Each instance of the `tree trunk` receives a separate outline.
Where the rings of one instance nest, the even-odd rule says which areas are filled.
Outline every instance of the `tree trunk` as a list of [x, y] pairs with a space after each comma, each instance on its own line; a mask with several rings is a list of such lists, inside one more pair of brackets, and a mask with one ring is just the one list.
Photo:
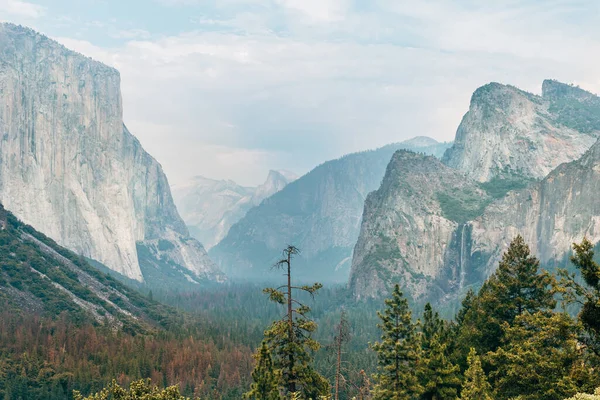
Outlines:
[[340, 328], [340, 332], [338, 332], [338, 339], [336, 344], [337, 346], [337, 359], [336, 368], [335, 389], [335, 400], [339, 400], [339, 389], [341, 370], [341, 350], [342, 334], [341, 329], [343, 328]]
[[[293, 327], [293, 311], [292, 296], [291, 273], [291, 252], [288, 252], [287, 257], [287, 286], [288, 292], [287, 296], [288, 314], [288, 331], [289, 341], [290, 345], [295, 342]], [[288, 356], [289, 366], [289, 374], [290, 380], [288, 389], [290, 393], [296, 392], [296, 379], [294, 375], [293, 369], [294, 365], [294, 356], [292, 351], [290, 351]]]

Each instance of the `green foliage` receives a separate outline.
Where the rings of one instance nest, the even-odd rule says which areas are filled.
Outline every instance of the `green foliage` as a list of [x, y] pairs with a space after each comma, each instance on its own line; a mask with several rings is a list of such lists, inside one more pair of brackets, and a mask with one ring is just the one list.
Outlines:
[[319, 282], [312, 285], [294, 286], [292, 282], [292, 260], [295, 255], [299, 254], [299, 250], [293, 246], [288, 246], [284, 251], [285, 257], [276, 264], [284, 270], [284, 274], [287, 278], [287, 283], [277, 288], [267, 288], [263, 291], [269, 295], [269, 299], [276, 304], [286, 305], [286, 313], [283, 319], [273, 322], [264, 334], [266, 343], [273, 357], [273, 365], [279, 377], [279, 388], [286, 396], [299, 391], [306, 399], [315, 399], [329, 393], [329, 383], [312, 366], [314, 353], [320, 348], [320, 344], [312, 338], [312, 334], [317, 330], [317, 324], [309, 318], [310, 308], [299, 301], [294, 292], [298, 291], [314, 296], [317, 291], [323, 287]]
[[381, 321], [379, 327], [382, 331], [381, 340], [372, 346], [378, 357], [378, 371], [374, 378], [376, 383], [373, 392], [373, 399], [378, 400], [400, 400], [413, 398], [421, 392], [421, 388], [415, 374], [419, 345], [415, 325], [412, 321], [412, 315], [408, 305], [408, 301], [404, 298], [399, 285], [395, 285], [391, 298], [385, 300], [386, 309], [378, 314]]
[[489, 198], [475, 191], [468, 189], [459, 189], [451, 192], [441, 192], [437, 193], [437, 199], [440, 205], [444, 218], [459, 223], [464, 223], [474, 219], [482, 214], [484, 209], [489, 203]]
[[422, 353], [422, 358], [419, 363], [419, 367], [417, 371], [423, 389], [420, 398], [426, 400], [455, 400], [459, 389], [461, 385], [460, 370], [458, 366], [453, 364], [448, 358], [446, 354], [448, 344], [442, 343], [440, 335], [436, 335], [430, 343], [429, 350]]
[[261, 400], [280, 400], [280, 395], [278, 387], [278, 384], [281, 378], [278, 376], [278, 372], [274, 368], [270, 352], [267, 345], [264, 341], [255, 356], [256, 365], [252, 374], [252, 378], [253, 382], [248, 392], [244, 394], [244, 399]]
[[464, 375], [464, 380], [460, 400], [492, 400], [491, 392], [492, 390], [481, 364], [481, 361], [474, 348], [471, 348], [467, 359], [468, 367]]
[[427, 303], [424, 310], [420, 344], [421, 348], [417, 370], [417, 374], [422, 390], [420, 398], [426, 400], [441, 400], [448, 399], [452, 400], [456, 399], [458, 390], [461, 385], [460, 372], [459, 367], [453, 364], [448, 358], [447, 349], [448, 345], [443, 322], [436, 311], [434, 314], [431, 304]]
[[160, 389], [156, 386], [152, 386], [150, 379], [134, 381], [130, 384], [129, 389], [125, 389], [118, 385], [117, 381], [113, 381], [108, 387], [97, 393], [84, 398], [79, 392], [75, 392], [74, 396], [74, 400], [148, 400], [191, 400], [180, 395], [178, 386], [172, 386], [164, 389]]
[[[579, 100], [571, 96], [563, 96], [552, 100], [549, 111], [557, 116], [556, 121], [561, 124], [568, 127], [584, 133], [591, 133], [600, 129], [600, 99], [595, 96], [587, 96], [583, 99]], [[572, 88], [573, 92], [579, 88]]]
[[600, 400], [600, 388], [599, 388], [595, 390], [594, 394], [579, 393], [572, 397], [565, 400]]
[[[111, 324], [120, 326], [133, 333], [150, 332], [157, 326], [176, 325], [180, 323], [180, 316], [169, 308], [147, 299], [138, 293], [97, 270], [81, 257], [58, 245], [53, 241], [29, 226], [25, 225], [0, 206], [0, 220], [5, 222], [4, 229], [0, 230], [0, 288], [8, 293], [3, 300], [6, 307], [23, 312], [35, 311], [51, 318], [57, 318], [64, 314], [73, 321], [82, 324], [99, 322], [89, 310], [94, 309], [96, 313], [112, 320]], [[106, 301], [106, 297], [123, 310], [130, 313], [135, 319], [118, 310]]]
[[[331, 342], [332, 331], [339, 322], [341, 310], [345, 309], [354, 332], [344, 345], [344, 360], [348, 366], [343, 376], [339, 399], [369, 399], [370, 382], [366, 377], [375, 372], [373, 394], [375, 399], [490, 399], [492, 390], [496, 399], [561, 399], [579, 392], [590, 392], [600, 384], [595, 373], [600, 360], [590, 350], [593, 337], [589, 325], [581, 327], [564, 314], [555, 312], [555, 282], [548, 274], [539, 271], [539, 265], [521, 238], [515, 238], [497, 270], [477, 293], [469, 290], [456, 319], [456, 324], [443, 321], [430, 305], [426, 305], [419, 325], [414, 323], [408, 304], [397, 285], [379, 316], [380, 340], [368, 351], [367, 343], [377, 337], [375, 301], [355, 302], [347, 289], [322, 289], [320, 284], [293, 286], [292, 280], [280, 288], [265, 289], [271, 302], [265, 301], [255, 286], [221, 286], [196, 292], [172, 293], [154, 291], [153, 295], [195, 315], [165, 319], [165, 330], [123, 330], [116, 332], [107, 327], [93, 325], [93, 321], [72, 319], [78, 312], [65, 309], [52, 320], [15, 320], [9, 310], [0, 316], [0, 398], [11, 399], [71, 399], [74, 388], [86, 394], [100, 391], [114, 379], [124, 388], [137, 379], [150, 377], [161, 387], [178, 384], [181, 395], [223, 400], [243, 398], [242, 388], [250, 388], [245, 398], [280, 400], [279, 396], [317, 399], [328, 395], [329, 385], [324, 376], [335, 382], [336, 363], [323, 351], [316, 351], [323, 341]], [[75, 270], [59, 268], [26, 252], [10, 250], [11, 243], [18, 249], [22, 243], [0, 229], [0, 247], [9, 246], [0, 256], [18, 262], [3, 264], [0, 285], [14, 292], [17, 285], [33, 294], [34, 278], [23, 279], [22, 265], [29, 264], [63, 285], [74, 285], [79, 280]], [[580, 244], [573, 261], [583, 273], [584, 282], [564, 278], [560, 292], [575, 301], [595, 300], [598, 266], [593, 263], [591, 246]], [[108, 287], [116, 287], [132, 306], [159, 320], [163, 310], [147, 298], [99, 274]], [[281, 320], [281, 308], [289, 306], [290, 299], [293, 306], [291, 335], [288, 314]], [[320, 301], [310, 308], [303, 305], [318, 293]], [[90, 268], [84, 260], [71, 254], [72, 262]], [[249, 350], [258, 347], [253, 364]], [[265, 321], [276, 320], [264, 333]], [[123, 297], [108, 294], [109, 299], [116, 302]], [[5, 300], [7, 291], [0, 290], [0, 302]], [[296, 383], [294, 390], [289, 390], [291, 380]], [[164, 390], [153, 389], [159, 397]], [[483, 355], [480, 359], [472, 346]]]
[[444, 332], [444, 322], [440, 318], [438, 312], [434, 312], [434, 311], [430, 303], [427, 303], [424, 308], [422, 325], [421, 330], [421, 345], [422, 349], [426, 352], [430, 350], [432, 341], [442, 336]]
[[128, 385], [130, 381], [151, 377], [154, 383], [163, 387], [178, 384], [184, 396], [199, 396], [203, 399], [240, 400], [243, 388], [248, 387], [252, 368], [252, 358], [250, 350], [204, 329], [203, 324], [197, 321], [193, 326], [185, 325], [152, 335], [130, 334], [103, 326], [77, 325], [64, 316], [58, 320], [50, 320], [32, 316], [18, 316], [4, 311], [0, 317], [0, 399], [9, 400], [33, 399], [56, 400], [72, 399], [72, 390], [78, 390], [85, 395], [99, 391], [114, 379], [121, 385]]
[[600, 266], [594, 260], [593, 244], [585, 237], [581, 244], [573, 244], [573, 248], [575, 253], [571, 259], [572, 262], [581, 274], [585, 286], [579, 283], [575, 274], [570, 274], [565, 270], [560, 270], [561, 283], [564, 287], [565, 300], [570, 303], [582, 303], [582, 307], [578, 317], [585, 329], [585, 335], [580, 339], [587, 345], [594, 350], [597, 355], [600, 355]]
[[480, 184], [480, 187], [486, 191], [492, 198], [497, 199], [504, 197], [510, 191], [523, 189], [533, 182], [533, 180], [510, 173], [506, 173], [495, 177], [489, 181]]
[[579, 348], [577, 338], [578, 327], [568, 314], [539, 311], [534, 314], [525, 313], [517, 317], [512, 326], [504, 322], [505, 336], [501, 347], [488, 356], [494, 369], [490, 376], [496, 389], [498, 399], [510, 399], [517, 396], [523, 400], [559, 400], [575, 394], [577, 389], [597, 382], [583, 361], [583, 350]]
[[555, 290], [555, 279], [545, 271], [539, 272], [539, 260], [530, 254], [530, 250], [521, 236], [517, 236], [504, 254], [496, 272], [485, 282], [476, 297], [471, 297], [468, 304], [464, 304], [465, 308], [459, 316], [461, 341], [465, 344], [463, 351], [473, 346], [481, 354], [496, 350], [501, 343], [504, 334], [503, 323], [512, 324], [517, 317], [525, 312], [534, 313], [541, 310], [551, 310], [557, 305], [554, 298]]

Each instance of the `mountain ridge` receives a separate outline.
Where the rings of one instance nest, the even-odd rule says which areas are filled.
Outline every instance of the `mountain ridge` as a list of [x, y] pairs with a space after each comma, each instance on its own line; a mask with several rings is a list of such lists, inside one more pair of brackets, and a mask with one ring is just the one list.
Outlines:
[[[528, 179], [541, 179], [559, 164], [578, 158], [594, 143], [600, 134], [600, 120], [596, 118], [584, 129], [577, 130], [579, 126], [578, 122], [569, 120], [568, 116], [575, 106], [578, 112], [580, 108], [573, 105], [581, 102], [577, 99], [570, 99], [569, 103], [572, 107], [556, 106], [566, 98], [567, 91], [562, 89], [570, 86], [554, 81], [546, 80], [542, 85], [545, 97], [526, 92], [513, 86], [493, 82], [479, 88], [473, 93], [468, 111], [464, 116], [456, 132], [456, 138], [452, 147], [446, 151], [442, 159], [445, 164], [461, 171], [480, 182], [488, 182], [494, 179], [510, 179], [516, 176]], [[600, 109], [600, 102], [592, 102], [590, 114], [597, 114]], [[549, 96], [551, 86], [556, 96]], [[580, 90], [597, 99], [590, 93]]]
[[0, 273], [0, 302], [4, 303], [5, 310], [13, 310], [17, 313], [31, 313], [56, 318], [65, 312], [73, 321], [94, 323], [133, 333], [149, 332], [160, 326], [168, 326], [173, 311], [148, 299], [109, 276], [90, 266], [85, 259], [64, 248], [32, 227], [21, 222], [0, 204], [0, 256], [3, 267]]
[[[591, 189], [600, 185], [594, 171], [600, 168], [600, 145], [589, 126], [595, 127], [600, 114], [600, 99], [590, 93], [559, 82], [546, 80], [543, 85], [544, 96], [553, 98], [554, 102], [509, 86], [493, 83], [483, 86], [474, 93], [471, 107], [457, 131], [457, 141], [446, 153], [436, 169], [430, 159], [430, 174], [418, 179], [413, 166], [404, 164], [403, 169], [390, 167], [379, 190], [385, 194], [385, 188], [411, 180], [413, 193], [424, 193], [434, 187], [438, 192], [421, 195], [417, 202], [408, 194], [399, 191], [377, 196], [377, 191], [365, 205], [363, 224], [354, 254], [350, 285], [356, 298], [378, 297], [390, 290], [388, 286], [400, 279], [404, 285], [408, 295], [417, 301], [456, 303], [469, 287], [477, 287], [494, 272], [502, 253], [515, 235], [521, 234], [544, 264], [551, 264], [563, 260], [569, 252], [571, 244], [587, 235], [599, 240], [595, 221], [600, 219], [600, 211], [594, 204]], [[565, 151], [561, 157], [531, 149], [532, 142], [545, 136], [563, 140], [554, 144], [554, 149], [573, 149], [570, 137], [577, 143], [577, 151]], [[381, 235], [394, 239], [391, 252], [399, 256], [386, 264], [373, 257]], [[521, 131], [523, 118], [533, 120], [539, 117], [539, 105], [545, 108], [544, 126], [553, 130]], [[416, 273], [407, 278], [408, 271], [421, 263], [419, 257], [406, 257], [415, 246], [435, 253], [425, 258], [430, 261]], [[438, 184], [449, 168], [453, 168], [457, 182], [443, 186]], [[487, 143], [481, 129], [468, 129], [473, 126], [484, 128], [495, 136]], [[500, 174], [490, 176], [490, 165], [503, 165]], [[406, 207], [413, 207], [404, 219], [394, 217]], [[473, 186], [471, 195], [458, 189], [466, 184]], [[452, 158], [467, 160], [465, 164], [454, 165], [448, 160]], [[375, 229], [378, 220], [388, 224], [381, 232]], [[580, 120], [579, 110], [588, 123], [577, 125], [571, 122]], [[533, 141], [514, 139], [516, 135], [530, 135]], [[534, 174], [551, 167], [549, 173], [540, 178]], [[509, 149], [516, 149], [513, 158], [505, 158], [505, 149], [510, 155]], [[589, 142], [594, 142], [579, 155], [580, 149]], [[549, 111], [552, 104], [560, 104], [556, 111]], [[529, 159], [516, 156], [533, 153]], [[526, 105], [518, 110], [514, 107], [516, 103]], [[537, 171], [532, 162], [544, 166]], [[475, 208], [464, 207], [470, 202]], [[516, 112], [521, 118], [512, 119]], [[468, 164], [472, 169], [464, 170]], [[480, 158], [471, 156], [481, 154]], [[529, 116], [520, 115], [529, 112]]]
[[189, 182], [183, 185], [173, 185], [173, 190], [175, 202], [192, 235], [199, 240], [209, 249], [220, 242], [227, 234], [231, 226], [244, 217], [247, 211], [253, 207], [257, 206], [266, 198], [277, 192], [298, 177], [294, 174], [284, 170], [270, 170], [264, 183], [255, 187], [242, 186], [231, 180], [216, 180], [199, 176], [195, 177]]
[[[149, 249], [151, 253], [187, 270], [198, 282], [223, 279], [222, 274], [208, 256], [200, 243], [188, 241], [189, 233], [173, 202], [167, 179], [159, 163], [143, 149], [140, 143], [124, 125], [119, 73], [113, 68], [83, 56], [32, 30], [9, 24], [0, 24], [0, 105], [0, 130], [4, 132], [0, 145], [0, 201], [19, 218], [56, 240], [60, 244], [96, 261], [129, 278], [144, 282], [138, 255], [138, 245]], [[158, 251], [159, 240], [168, 241], [172, 244], [171, 251]]]
[[[325, 281], [346, 282], [348, 276], [353, 247], [358, 237], [362, 212], [367, 194], [378, 187], [391, 157], [397, 149], [408, 147], [402, 143], [396, 143], [378, 149], [349, 154], [337, 159], [325, 162], [263, 201], [260, 205], [250, 210], [237, 224], [233, 225], [228, 234], [209, 254], [233, 279], [258, 280], [269, 279], [263, 272], [269, 269], [284, 246], [294, 244], [302, 250], [301, 256], [297, 258], [298, 272], [300, 279], [320, 279]], [[441, 155], [450, 144], [437, 142], [434, 146], [413, 149], [419, 151]]]

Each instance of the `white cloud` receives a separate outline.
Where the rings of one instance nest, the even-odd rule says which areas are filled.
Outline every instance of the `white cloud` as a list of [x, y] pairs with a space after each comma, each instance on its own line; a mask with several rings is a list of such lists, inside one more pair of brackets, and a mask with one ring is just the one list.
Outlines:
[[322, 22], [331, 22], [338, 21], [344, 18], [349, 9], [349, 2], [346, 0], [276, 0], [276, 3], [293, 11], [299, 12], [313, 21]]
[[[500, 81], [538, 92], [543, 78], [557, 78], [599, 93], [600, 33], [594, 21], [571, 24], [564, 16], [583, 11], [565, 1], [548, 1], [541, 5], [506, 1], [503, 7], [470, 5], [442, 0], [415, 3], [402, 0], [373, 0], [369, 12], [357, 12], [344, 0], [276, 0], [267, 7], [195, 19], [200, 30], [164, 37], [159, 32], [127, 31], [128, 41], [114, 49], [101, 48], [84, 41], [58, 39], [67, 46], [118, 68], [122, 76], [125, 122], [150, 152], [163, 164], [172, 182], [180, 182], [193, 175], [235, 179], [244, 184], [260, 184], [269, 168], [286, 168], [301, 174], [320, 162], [353, 151], [371, 148], [419, 135], [428, 135], [440, 140], [451, 140], [475, 88], [490, 81]], [[229, 0], [218, 2], [223, 7], [254, 4], [259, 0]], [[287, 26], [279, 34], [273, 21], [284, 15]]]
[[146, 30], [140, 29], [130, 29], [128, 30], [120, 30], [117, 32], [110, 35], [111, 37], [116, 38], [131, 40], [132, 39], [140, 39], [144, 40], [149, 39], [152, 37], [151, 33]]
[[0, 12], [8, 14], [10, 16], [15, 16], [29, 18], [34, 19], [39, 18], [43, 16], [45, 12], [45, 8], [39, 5], [32, 3], [24, 1], [18, 0], [0, 0]]

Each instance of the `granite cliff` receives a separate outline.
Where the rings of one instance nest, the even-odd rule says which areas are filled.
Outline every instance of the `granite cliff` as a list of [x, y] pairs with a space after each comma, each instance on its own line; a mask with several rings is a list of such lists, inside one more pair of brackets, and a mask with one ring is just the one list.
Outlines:
[[503, 251], [515, 235], [521, 234], [548, 269], [566, 257], [572, 243], [586, 236], [599, 241], [600, 209], [594, 195], [600, 184], [600, 144], [594, 144], [600, 130], [600, 98], [579, 88], [549, 80], [544, 82], [542, 96], [536, 96], [509, 86], [491, 84], [477, 90], [473, 96], [470, 109], [458, 130], [455, 144], [445, 154], [442, 164], [431, 158], [400, 153], [396, 154], [378, 191], [370, 195], [366, 201], [360, 237], [354, 251], [350, 284], [356, 298], [377, 297], [386, 293], [392, 283], [400, 282], [412, 298], [419, 301], [453, 302], [457, 300], [469, 286], [478, 286], [494, 271]]
[[380, 186], [387, 164], [396, 150], [406, 148], [416, 151], [440, 156], [450, 145], [446, 143], [440, 143], [428, 138], [416, 138], [410, 141], [386, 146], [377, 150], [352, 154], [322, 164], [265, 200], [258, 206], [249, 210], [244, 218], [232, 226], [227, 236], [210, 251], [210, 255], [231, 277], [249, 280], [264, 280], [276, 275], [265, 274], [280, 255], [281, 250], [288, 244], [294, 244], [303, 251], [296, 261], [296, 276], [302, 279], [319, 279], [325, 282], [345, 282], [348, 278], [353, 249], [359, 234], [363, 208], [366, 195]]
[[542, 95], [538, 96], [518, 89], [512, 86], [491, 83], [476, 90], [472, 97], [470, 107], [457, 130], [454, 145], [444, 154], [443, 163], [462, 172], [481, 183], [496, 179], [511, 179], [515, 177], [523, 177], [529, 179], [542, 179], [552, 170], [562, 163], [571, 161], [580, 157], [596, 140], [600, 132], [600, 99], [584, 90], [554, 81], [546, 80], [542, 86]]
[[370, 193], [366, 199], [360, 235], [354, 250], [350, 282], [356, 297], [375, 297], [388, 291], [390, 283], [400, 283], [407, 295], [415, 299], [440, 296], [463, 285], [466, 278], [465, 271], [461, 269], [462, 254], [456, 244], [462, 239], [464, 223], [480, 213], [492, 199], [475, 181], [444, 165], [435, 158], [405, 151], [397, 151], [388, 166], [381, 186], [377, 191]]
[[9, 24], [0, 24], [0, 201], [20, 219], [71, 250], [92, 259], [129, 278], [144, 281], [143, 268], [156, 268], [158, 264], [140, 264], [139, 249], [160, 259], [161, 264], [184, 271], [187, 280], [222, 279], [221, 273], [208, 257], [202, 245], [191, 238], [173, 203], [167, 179], [159, 163], [148, 154], [123, 124], [119, 73], [114, 69], [69, 50], [56, 42], [29, 29]]

